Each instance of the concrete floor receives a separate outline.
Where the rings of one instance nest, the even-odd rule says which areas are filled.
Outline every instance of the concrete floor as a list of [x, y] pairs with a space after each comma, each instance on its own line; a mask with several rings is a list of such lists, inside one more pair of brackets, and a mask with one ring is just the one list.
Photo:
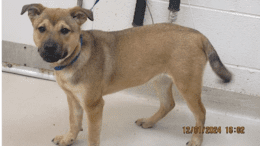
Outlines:
[[[50, 141], [57, 135], [64, 134], [68, 129], [69, 122], [68, 119], [68, 109], [66, 96], [56, 82], [38, 79], [6, 73], [2, 73], [2, 78], [2, 133], [3, 146], [51, 146], [55, 145]], [[196, 123], [192, 114], [181, 97], [176, 95], [176, 106], [165, 118], [158, 122], [154, 128], [150, 129], [143, 129], [135, 125], [135, 120], [144, 117], [148, 117], [155, 113], [159, 107], [159, 101], [150, 94], [144, 94], [141, 87], [127, 90], [112, 94], [104, 97], [105, 101], [101, 139], [101, 146], [185, 146], [186, 142], [190, 140], [192, 134], [183, 134], [182, 126], [192, 126]], [[203, 88], [202, 100], [207, 110], [206, 121], [205, 126], [221, 126], [222, 134], [205, 134], [204, 139], [203, 146], [255, 146], [260, 144], [260, 134], [259, 130], [260, 126], [260, 97], [249, 96], [215, 89]], [[78, 139], [73, 146], [86, 146], [87, 142], [86, 121], [84, 116], [83, 128], [85, 130], [79, 134]], [[226, 126], [244, 126], [244, 130], [245, 134], [226, 134]]]

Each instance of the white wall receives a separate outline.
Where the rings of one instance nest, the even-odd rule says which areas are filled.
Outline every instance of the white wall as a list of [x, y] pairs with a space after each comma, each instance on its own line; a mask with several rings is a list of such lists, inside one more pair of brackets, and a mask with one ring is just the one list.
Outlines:
[[[221, 59], [234, 74], [234, 80], [231, 84], [224, 86], [217, 83], [217, 78], [209, 67], [206, 68], [204, 79], [204, 85], [206, 86], [239, 92], [247, 94], [256, 95], [260, 96], [260, 43], [259, 39], [260, 33], [260, 0], [200, 0], [181, 0], [181, 9], [178, 15], [178, 19], [176, 23], [197, 29], [207, 36], [217, 51]], [[3, 5], [3, 32], [3, 40], [11, 41], [21, 43], [34, 45], [32, 35], [32, 30], [31, 23], [26, 14], [21, 17], [20, 13], [23, 5], [33, 3], [41, 3], [46, 6], [51, 7], [59, 7], [66, 8], [76, 6], [76, 0], [57, 0], [53, 1], [49, 0], [25, 0], [21, 1], [15, 0], [3, 0], [2, 7]], [[90, 22], [90, 21], [84, 24], [83, 29], [97, 29], [109, 31], [133, 27], [131, 25], [133, 18], [136, 0], [101, 0], [94, 9], [94, 23]], [[168, 13], [168, 0], [149, 0], [149, 4], [155, 23], [167, 22]], [[95, 0], [84, 0], [84, 8], [91, 8]], [[145, 24], [151, 24], [150, 14], [146, 10]]]

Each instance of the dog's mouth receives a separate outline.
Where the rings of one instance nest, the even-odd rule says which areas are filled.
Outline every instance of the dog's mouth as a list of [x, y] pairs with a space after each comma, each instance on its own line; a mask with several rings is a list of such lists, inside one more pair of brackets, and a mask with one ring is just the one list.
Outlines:
[[60, 59], [64, 59], [68, 54], [68, 52], [66, 51], [62, 53], [61, 51], [60, 53], [56, 51], [55, 52], [51, 51], [42, 51], [44, 52], [40, 52], [40, 56], [44, 59], [43, 60], [49, 63], [53, 63], [59, 61]]

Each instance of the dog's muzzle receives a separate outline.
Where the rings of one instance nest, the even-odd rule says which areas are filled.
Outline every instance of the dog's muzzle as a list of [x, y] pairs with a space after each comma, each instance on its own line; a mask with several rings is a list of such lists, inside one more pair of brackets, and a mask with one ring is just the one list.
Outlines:
[[65, 50], [62, 50], [61, 44], [60, 46], [57, 42], [56, 42], [52, 40], [50, 40], [46, 41], [43, 45], [43, 46], [38, 49], [39, 52], [41, 57], [42, 57], [44, 61], [51, 63], [56, 62], [61, 59], [65, 58], [68, 54], [69, 53]]

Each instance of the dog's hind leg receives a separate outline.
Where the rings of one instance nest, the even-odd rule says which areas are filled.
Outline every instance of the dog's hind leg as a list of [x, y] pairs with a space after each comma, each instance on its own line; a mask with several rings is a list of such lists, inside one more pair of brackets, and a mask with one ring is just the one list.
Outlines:
[[69, 133], [68, 131], [65, 135], [57, 136], [51, 141], [53, 142], [57, 145], [61, 145], [61, 146], [65, 145], [66, 146], [72, 144], [76, 139], [79, 132], [82, 131], [82, 124], [83, 114], [83, 110], [81, 106], [76, 99], [72, 96], [67, 95], [67, 97], [69, 108], [69, 116], [70, 126]]
[[[180, 92], [186, 101], [189, 108], [193, 114], [195, 118], [197, 127], [200, 127], [200, 129], [203, 129], [205, 122], [206, 115], [206, 111], [204, 106], [201, 100], [201, 90], [202, 86], [201, 85], [201, 81], [193, 82], [191, 80], [191, 83], [187, 85], [181, 84], [183, 83], [176, 82], [176, 84]], [[193, 133], [192, 139], [187, 144], [187, 146], [201, 146], [203, 139], [203, 134], [195, 133]]]
[[136, 122], [137, 125], [142, 127], [143, 128], [150, 128], [160, 120], [164, 117], [174, 108], [175, 104], [172, 94], [172, 87], [173, 83], [172, 79], [167, 76], [164, 75], [160, 77], [159, 80], [157, 79], [153, 82], [156, 89], [157, 95], [159, 97], [160, 101], [160, 107], [158, 111], [152, 116], [150, 118], [146, 118], [138, 119]]
[[[203, 69], [205, 65], [206, 64], [199, 62], [197, 62], [193, 64], [192, 63], [190, 67], [185, 70], [183, 69], [188, 65], [182, 64], [183, 65], [178, 67], [178, 70], [174, 70], [173, 72], [174, 78], [175, 76], [174, 81], [179, 91], [182, 95], [183, 97], [186, 101], [189, 108], [193, 114], [196, 121], [196, 126], [201, 129], [203, 129], [205, 123], [206, 115], [206, 111], [204, 106], [201, 100], [202, 85]], [[203, 134], [197, 133], [193, 133], [193, 135], [191, 139], [187, 144], [187, 146], [201, 146], [203, 139]]]

